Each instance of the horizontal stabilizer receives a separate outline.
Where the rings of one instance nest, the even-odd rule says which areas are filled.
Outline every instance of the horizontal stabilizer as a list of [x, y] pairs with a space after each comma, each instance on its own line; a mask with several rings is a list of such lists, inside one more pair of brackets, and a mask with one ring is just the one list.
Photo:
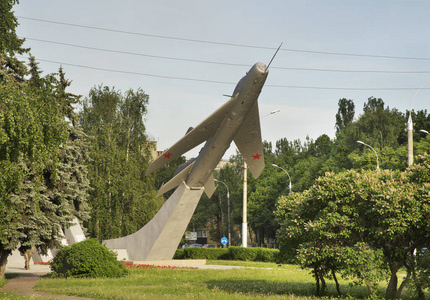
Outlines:
[[157, 194], [157, 196], [159, 196], [172, 189], [178, 186], [184, 181], [186, 180], [192, 169], [194, 165], [194, 161], [184, 169], [160, 188]]

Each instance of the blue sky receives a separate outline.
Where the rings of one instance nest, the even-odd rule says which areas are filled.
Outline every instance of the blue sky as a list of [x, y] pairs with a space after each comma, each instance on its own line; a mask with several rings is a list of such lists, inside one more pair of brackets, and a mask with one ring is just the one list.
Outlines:
[[[363, 105], [369, 97], [382, 98], [387, 106], [406, 112], [417, 90], [430, 79], [430, 1], [320, 1], [316, 0], [300, 1], [130, 1], [95, 0], [89, 1], [36, 1], [22, 0], [14, 9], [20, 23], [18, 35], [27, 38], [25, 46], [32, 48], [31, 52], [40, 62], [40, 68], [47, 73], [56, 72], [61, 62], [68, 78], [73, 81], [70, 92], [87, 96], [90, 88], [102, 84], [122, 90], [142, 88], [150, 97], [149, 112], [146, 118], [147, 133], [158, 142], [159, 150], [164, 150], [177, 141], [189, 127], [198, 124], [227, 100], [222, 94], [231, 94], [237, 82], [255, 62], [260, 61], [267, 64], [282, 41], [283, 46], [272, 64], [268, 78], [259, 99], [260, 115], [264, 116], [277, 109], [281, 111], [261, 119], [263, 139], [273, 142], [282, 138], [305, 140], [307, 135], [314, 140], [324, 133], [334, 138], [335, 116], [340, 98], [353, 99], [356, 106], [356, 116], [362, 112]], [[412, 110], [429, 109], [430, 89], [422, 89], [412, 104]], [[231, 145], [225, 157], [235, 153], [235, 146]], [[199, 149], [188, 152], [187, 157], [195, 156]]]

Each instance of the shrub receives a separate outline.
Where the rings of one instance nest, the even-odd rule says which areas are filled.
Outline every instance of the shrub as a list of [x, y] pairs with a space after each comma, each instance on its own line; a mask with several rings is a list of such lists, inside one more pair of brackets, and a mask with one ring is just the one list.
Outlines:
[[232, 260], [251, 261], [255, 261], [255, 260], [257, 256], [257, 248], [248, 248], [232, 246], [228, 248], [229, 252], [230, 259]]
[[184, 248], [184, 253], [185, 251], [184, 257], [187, 259], [204, 259], [206, 258], [205, 251], [207, 249], [199, 247], [186, 247], [188, 248]]
[[185, 253], [184, 249], [177, 249], [173, 257], [173, 259], [185, 259]]
[[277, 262], [279, 253], [279, 249], [261, 248], [257, 248], [257, 255], [255, 260], [257, 261], [264, 262]]
[[228, 248], [230, 260], [253, 261], [272, 262], [276, 262], [279, 254], [279, 249], [272, 249], [257, 247], [253, 248], [233, 247], [233, 246]]
[[219, 260], [225, 260], [229, 259], [228, 256], [228, 249], [220, 248], [206, 248], [192, 247], [188, 247], [184, 249], [177, 249], [173, 258], [176, 259], [198, 259]]
[[123, 265], [117, 261], [116, 254], [94, 239], [88, 239], [83, 241], [61, 249], [55, 256], [51, 265], [50, 264], [51, 270], [55, 273], [51, 276], [58, 277], [93, 277], [119, 277], [124, 276], [127, 272]]
[[183, 249], [179, 249], [175, 251], [174, 259], [197, 259], [220, 260], [232, 260], [251, 261], [274, 262], [278, 262], [279, 258], [279, 249], [272, 249], [256, 247], [250, 248], [236, 247], [232, 246], [228, 248], [211, 248], [189, 247]]
[[185, 248], [185, 258], [192, 259], [205, 259], [214, 260], [225, 259], [228, 254], [228, 250], [223, 248], [193, 248], [189, 247], [191, 248]]

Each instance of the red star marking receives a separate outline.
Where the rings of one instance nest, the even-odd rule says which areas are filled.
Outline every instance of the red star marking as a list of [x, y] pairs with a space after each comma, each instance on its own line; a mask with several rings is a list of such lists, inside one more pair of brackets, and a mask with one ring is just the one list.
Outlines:
[[166, 154], [164, 154], [164, 159], [167, 159], [165, 158], [169, 159], [172, 154], [171, 155], [170, 151]]
[[260, 159], [261, 156], [262, 155], [257, 153], [257, 154], [253, 156], [251, 156], [255, 159], [253, 160]]

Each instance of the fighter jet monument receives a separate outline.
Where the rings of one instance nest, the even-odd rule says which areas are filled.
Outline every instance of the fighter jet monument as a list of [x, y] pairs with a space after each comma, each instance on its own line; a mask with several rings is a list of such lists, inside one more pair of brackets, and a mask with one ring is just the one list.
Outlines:
[[159, 195], [179, 186], [152, 220], [137, 232], [125, 237], [104, 241], [107, 247], [126, 254], [122, 258], [139, 261], [171, 260], [185, 231], [203, 192], [210, 198], [215, 190], [215, 185], [212, 173], [233, 140], [254, 177], [258, 177], [264, 168], [264, 160], [259, 116], [258, 99], [268, 75], [268, 66], [260, 62], [254, 64], [244, 77], [239, 81], [230, 99], [213, 113], [152, 162], [147, 169], [147, 175], [153, 172], [197, 146], [206, 142], [199, 155], [168, 182], [161, 187], [158, 193]]

